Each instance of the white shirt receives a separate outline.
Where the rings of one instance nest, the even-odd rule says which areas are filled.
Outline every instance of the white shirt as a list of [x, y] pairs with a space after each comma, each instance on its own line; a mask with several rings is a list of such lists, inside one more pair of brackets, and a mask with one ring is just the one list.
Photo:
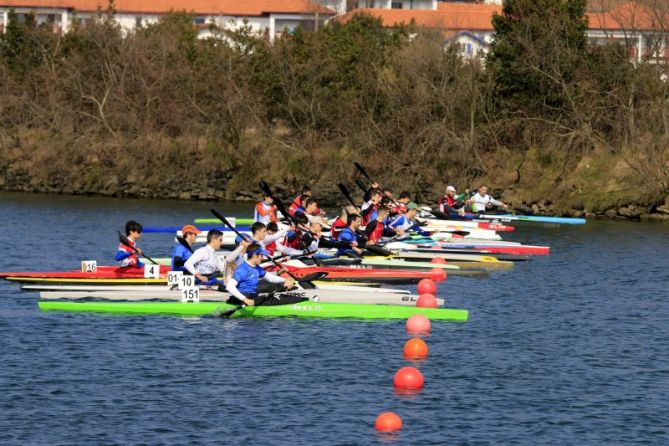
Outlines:
[[488, 194], [481, 196], [478, 192], [471, 198], [471, 207], [474, 212], [485, 212], [486, 208], [489, 203], [498, 206], [503, 206], [503, 203], [495, 199]]
[[217, 272], [224, 273], [228, 262], [232, 263], [239, 257], [243, 247], [241, 244], [238, 248], [231, 252], [224, 258], [218, 255], [214, 249], [208, 245], [207, 245], [196, 250], [190, 258], [186, 262], [184, 266], [188, 272], [194, 275], [198, 273], [207, 276]]

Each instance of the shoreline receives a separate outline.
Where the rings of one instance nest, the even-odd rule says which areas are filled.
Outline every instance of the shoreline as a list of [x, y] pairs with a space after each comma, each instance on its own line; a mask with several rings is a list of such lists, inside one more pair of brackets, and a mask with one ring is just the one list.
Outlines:
[[[217, 194], [209, 191], [202, 194], [202, 190], [196, 189], [175, 194], [149, 194], [143, 193], [147, 188], [139, 188], [137, 192], [119, 191], [112, 193], [105, 191], [94, 191], [74, 190], [70, 191], [58, 190], [51, 187], [30, 187], [30, 183], [17, 187], [7, 187], [5, 180], [0, 178], [0, 193], [44, 195], [57, 195], [69, 197], [78, 197], [123, 199], [161, 201], [177, 201], [181, 202], [192, 201], [204, 203], [209, 202], [242, 203], [255, 203], [253, 191], [241, 190], [233, 200], [226, 197], [225, 191], [221, 191]], [[613, 208], [601, 212], [591, 212], [583, 210], [573, 209], [558, 213], [552, 211], [552, 205], [544, 202], [521, 204], [532, 209], [533, 213], [519, 213], [519, 215], [531, 215], [540, 216], [585, 218], [589, 220], [614, 221], [627, 221], [636, 222], [640, 221], [663, 222], [669, 222], [669, 206], [659, 206], [660, 212], [650, 212], [647, 206], [635, 204]], [[330, 199], [325, 198], [320, 201], [327, 207], [338, 208], [345, 200], [339, 200], [331, 194], [326, 194]], [[434, 206], [433, 202], [427, 205]], [[317, 190], [319, 186], [313, 186]], [[503, 191], [500, 196], [504, 195]]]

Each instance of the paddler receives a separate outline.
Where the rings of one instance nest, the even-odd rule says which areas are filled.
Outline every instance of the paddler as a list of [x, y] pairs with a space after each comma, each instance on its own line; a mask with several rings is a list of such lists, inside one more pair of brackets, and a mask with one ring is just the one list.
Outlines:
[[[192, 252], [180, 243], [178, 243], [174, 248], [172, 253], [171, 270], [174, 271], [186, 271], [185, 266], [185, 262], [192, 256]], [[192, 225], [185, 225], [182, 229], [182, 236], [191, 248], [193, 247], [197, 239], [197, 235], [201, 233], [199, 229]]]
[[244, 304], [248, 306], [253, 306], [258, 295], [258, 289], [259, 281], [262, 280], [276, 285], [280, 285], [278, 289], [289, 289], [293, 287], [294, 283], [291, 279], [285, 279], [272, 273], [267, 272], [259, 266], [262, 262], [264, 257], [269, 255], [269, 252], [256, 243], [253, 243], [247, 247], [246, 256], [246, 260], [240, 265], [236, 269], [232, 276], [228, 281], [226, 289], [232, 296], [228, 299], [227, 303], [235, 305]]
[[358, 214], [347, 214], [347, 227], [342, 230], [339, 234], [338, 241], [347, 245], [345, 246], [341, 246], [337, 251], [337, 256], [348, 255], [361, 255], [363, 251], [359, 246], [357, 233], [362, 223], [362, 217]]
[[383, 196], [383, 192], [379, 189], [374, 189], [370, 195], [370, 199], [363, 204], [361, 208], [362, 224], [364, 227], [370, 222], [376, 219], [377, 210], [381, 203]]
[[358, 213], [359, 209], [351, 205], [350, 205], [343, 208], [339, 217], [335, 220], [331, 226], [330, 231], [331, 237], [336, 240], [343, 229], [347, 227], [347, 215], [352, 214]]
[[378, 210], [376, 219], [368, 224], [365, 228], [364, 233], [368, 239], [368, 243], [377, 244], [382, 237], [387, 236], [394, 236], [395, 232], [389, 228], [386, 227], [386, 221], [390, 213], [389, 207], [381, 206]]
[[407, 206], [407, 211], [404, 215], [399, 215], [392, 220], [388, 227], [390, 229], [401, 235], [409, 231], [418, 231], [422, 234], [421, 228], [415, 220], [416, 215], [418, 211], [418, 205], [414, 202], [410, 202]]
[[411, 196], [410, 192], [406, 191], [402, 191], [399, 196], [398, 200], [394, 202], [394, 207], [391, 208], [390, 211], [391, 214], [398, 215], [406, 213], [408, 203], [411, 202]]
[[[308, 185], [304, 185], [302, 189], [300, 195], [293, 200], [288, 211], [291, 216], [294, 216], [297, 210], [301, 208], [303, 213], [306, 206], [306, 200], [312, 197], [312, 190]], [[317, 215], [321, 214], [321, 210], [316, 207], [313, 211], [313, 215]]]
[[257, 203], [255, 207], [254, 215], [254, 219], [256, 222], [260, 222], [266, 225], [271, 222], [277, 223], [277, 215], [276, 217], [277, 207], [273, 202], [273, 198], [265, 194], [263, 200]]
[[477, 192], [468, 202], [470, 205], [473, 212], [481, 214], [486, 212], [487, 206], [492, 205], [506, 209], [510, 207], [506, 204], [493, 198], [492, 196], [488, 194], [488, 189], [486, 185], [481, 185]]
[[139, 223], [133, 220], [129, 220], [125, 226], [125, 233], [131, 247], [127, 246], [120, 242], [115, 258], [116, 262], [121, 262], [121, 267], [134, 267], [141, 268], [145, 265], [138, 259], [143, 252], [136, 245], [137, 241], [141, 238], [143, 230], [143, 226]]
[[439, 210], [443, 213], [453, 216], [459, 216], [464, 215], [465, 211], [465, 204], [464, 200], [467, 192], [456, 196], [456, 189], [453, 185], [449, 185], [446, 190], [446, 194], [439, 200]]
[[250, 243], [246, 240], [242, 240], [237, 248], [231, 252], [222, 260], [217, 253], [220, 249], [223, 242], [222, 232], [214, 229], [209, 231], [207, 235], [207, 245], [196, 250], [185, 263], [184, 268], [196, 278], [196, 284], [208, 286], [225, 286], [225, 279], [222, 280], [218, 279], [219, 274], [225, 277], [226, 267], [228, 263], [233, 263], [244, 251]]

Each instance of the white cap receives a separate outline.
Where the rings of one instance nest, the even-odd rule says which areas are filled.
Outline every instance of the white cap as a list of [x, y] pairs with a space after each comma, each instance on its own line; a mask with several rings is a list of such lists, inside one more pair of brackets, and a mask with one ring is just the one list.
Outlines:
[[448, 191], [452, 191], [454, 192], [456, 191], [455, 187], [454, 187], [451, 185], [449, 185], [446, 190]]

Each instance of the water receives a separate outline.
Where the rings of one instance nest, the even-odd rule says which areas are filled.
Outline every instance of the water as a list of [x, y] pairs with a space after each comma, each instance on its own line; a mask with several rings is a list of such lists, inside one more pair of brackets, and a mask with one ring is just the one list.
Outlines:
[[[312, 445], [420, 444], [495, 445], [669, 444], [669, 295], [669, 224], [591, 222], [584, 227], [539, 228], [524, 226], [512, 238], [529, 243], [551, 245], [552, 255], [518, 264], [513, 271], [495, 273], [488, 279], [451, 278], [439, 291], [450, 307], [470, 309], [470, 321], [465, 324], [433, 323], [429, 359], [418, 365], [426, 379], [425, 389], [415, 396], [395, 395], [391, 384], [394, 371], [407, 364], [400, 354], [407, 338], [402, 321], [254, 320], [184, 319], [158, 316], [136, 317], [38, 312], [36, 293], [21, 293], [15, 284], [0, 283], [0, 445], [159, 445], [163, 444]], [[117, 246], [115, 233], [129, 217], [148, 225], [181, 225], [208, 214], [209, 203], [159, 202], [5, 194], [0, 195], [1, 248], [0, 270], [49, 270], [77, 268], [82, 257], [109, 264]], [[392, 409], [403, 418], [405, 428], [396, 436], [378, 435], [372, 428], [377, 413]], [[148, 255], [165, 256], [171, 247], [170, 236], [146, 234], [140, 244]], [[230, 214], [249, 215], [250, 205], [224, 207]]]

